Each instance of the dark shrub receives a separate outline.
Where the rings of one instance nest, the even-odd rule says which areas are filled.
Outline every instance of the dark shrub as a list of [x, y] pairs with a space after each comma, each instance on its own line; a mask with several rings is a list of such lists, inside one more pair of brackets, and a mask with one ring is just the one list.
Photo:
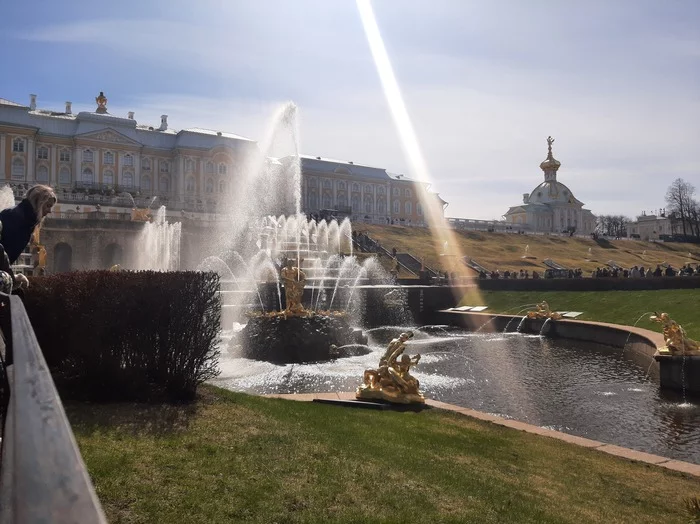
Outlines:
[[218, 293], [219, 277], [214, 273], [186, 272], [124, 272], [90, 271], [67, 273], [33, 279], [24, 300], [27, 311], [38, 340], [58, 388], [64, 396], [97, 401], [182, 401], [194, 398], [198, 384], [217, 375], [218, 352], [215, 348], [220, 325], [221, 305]]

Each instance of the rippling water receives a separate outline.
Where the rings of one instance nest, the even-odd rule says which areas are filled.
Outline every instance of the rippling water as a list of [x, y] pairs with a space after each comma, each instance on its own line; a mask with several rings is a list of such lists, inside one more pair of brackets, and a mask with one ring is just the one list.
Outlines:
[[650, 362], [638, 362], [627, 352], [600, 344], [517, 334], [477, 334], [440, 326], [428, 326], [420, 329], [401, 327], [376, 328], [368, 332], [373, 353], [316, 364], [293, 364], [282, 366], [236, 357], [235, 334], [230, 333], [223, 338], [220, 362], [221, 374], [213, 383], [229, 389], [260, 394], [341, 391], [355, 391], [365, 369], [375, 367], [388, 341], [405, 329], [414, 329], [415, 336], [407, 345], [407, 354], [421, 353], [422, 358], [414, 373], [426, 397], [601, 441], [700, 464], [700, 403], [692, 400], [684, 401], [681, 394], [660, 392], [657, 381], [646, 377]]

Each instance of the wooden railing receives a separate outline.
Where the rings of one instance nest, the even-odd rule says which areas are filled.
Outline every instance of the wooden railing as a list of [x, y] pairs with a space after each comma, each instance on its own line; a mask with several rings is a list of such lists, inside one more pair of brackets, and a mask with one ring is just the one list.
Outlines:
[[10, 392], [2, 440], [2, 461], [0, 465], [0, 523], [107, 523], [84, 464], [62, 404], [23, 304], [18, 296], [10, 296], [11, 335], [5, 330], [5, 337], [11, 336], [12, 363], [6, 369]]

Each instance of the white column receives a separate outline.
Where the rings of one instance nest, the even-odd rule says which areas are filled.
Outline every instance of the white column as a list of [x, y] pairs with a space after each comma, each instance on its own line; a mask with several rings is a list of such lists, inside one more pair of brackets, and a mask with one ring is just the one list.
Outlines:
[[49, 147], [50, 170], [49, 179], [49, 185], [56, 187], [58, 182], [57, 177], [57, 167], [59, 158], [58, 155], [59, 147], [55, 144], [51, 144]]
[[141, 173], [141, 154], [139, 150], [135, 152], [131, 153], [133, 158], [133, 164], [134, 176], [136, 187], [140, 190], [141, 185], [140, 181]]
[[0, 179], [6, 179], [5, 166], [5, 162], [6, 162], [5, 158], [6, 152], [5, 154], [6, 144], [6, 134], [2, 133], [4, 134], [0, 134]]
[[336, 209], [338, 200], [337, 199], [337, 188], [338, 182], [336, 179], [332, 179], [332, 193], [333, 199], [331, 208]]
[[81, 152], [77, 144], [73, 149], [73, 164], [74, 166], [72, 175], [73, 187], [75, 183], [81, 180], [80, 175]]
[[[177, 175], [174, 173], [171, 174], [171, 194], [174, 185], [178, 186], [178, 193], [181, 193], [180, 187], [184, 186], [184, 159], [182, 155], [179, 155], [176, 159], [178, 167], [177, 170]], [[203, 188], [196, 188], [196, 194], [199, 195], [203, 192]], [[201, 173], [199, 177], [202, 186], [204, 182], [204, 177]], [[177, 178], [181, 178], [180, 183], [176, 182]]]
[[27, 171], [25, 181], [35, 181], [35, 141], [34, 137], [28, 137], [27, 141], [28, 145], [28, 152]]

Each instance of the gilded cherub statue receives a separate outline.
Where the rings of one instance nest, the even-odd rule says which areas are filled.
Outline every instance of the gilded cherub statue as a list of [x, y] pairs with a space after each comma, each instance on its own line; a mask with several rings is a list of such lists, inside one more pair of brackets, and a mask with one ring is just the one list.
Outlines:
[[537, 310], [533, 311], [529, 311], [527, 314], [527, 318], [534, 319], [547, 319], [558, 320], [562, 318], [561, 314], [556, 312], [552, 312], [547, 302], [543, 301], [537, 304]]
[[412, 357], [404, 353], [406, 340], [412, 338], [413, 333], [409, 331], [401, 334], [390, 342], [384, 354], [380, 359], [378, 368], [365, 370], [363, 377], [363, 384], [358, 387], [356, 393], [356, 398], [360, 399], [385, 400], [390, 402], [406, 404], [415, 403], [424, 403], [425, 400], [419, 389], [419, 381], [410, 374], [410, 368], [418, 364], [421, 358], [420, 353]]
[[700, 343], [688, 337], [684, 329], [666, 313], [655, 313], [650, 318], [651, 321], [657, 322], [662, 325], [662, 332], [664, 337], [665, 347], [659, 350], [660, 353], [668, 352], [672, 354], [687, 355], [700, 355]]
[[294, 266], [293, 260], [289, 259], [286, 264], [282, 269], [280, 273], [281, 278], [284, 284], [286, 303], [285, 313], [295, 315], [306, 313], [302, 304], [303, 292], [305, 286], [306, 276], [304, 272], [298, 267]]

